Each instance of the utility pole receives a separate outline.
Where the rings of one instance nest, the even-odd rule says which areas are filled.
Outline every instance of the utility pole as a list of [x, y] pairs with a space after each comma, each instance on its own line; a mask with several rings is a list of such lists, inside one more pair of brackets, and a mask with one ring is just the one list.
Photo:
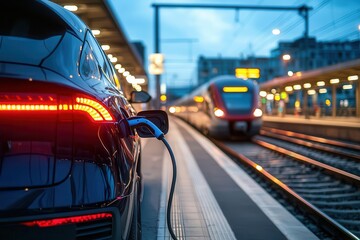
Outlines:
[[[154, 13], [155, 15], [155, 25], [154, 29], [155, 33], [155, 53], [160, 53], [160, 41], [159, 43], [160, 35], [160, 25], [159, 27], [160, 22], [159, 20], [160, 8], [190, 8], [213, 9], [233, 9], [237, 11], [242, 10], [259, 10], [282, 11], [296, 11], [304, 18], [305, 22], [305, 31], [304, 35], [306, 44], [307, 44], [308, 34], [308, 13], [312, 8], [305, 5], [298, 7], [292, 7], [270, 6], [243, 5], [233, 5], [211, 4], [176, 4], [160, 3], [151, 4], [155, 11]], [[160, 109], [160, 86], [161, 76], [156, 74], [156, 95], [157, 93], [155, 104], [155, 108]]]
[[[154, 20], [155, 26], [155, 35], [154, 33], [155, 40], [154, 38], [155, 46], [155, 53], [160, 53], [160, 40], [159, 42], [160, 36], [160, 28], [159, 17], [160, 19], [159, 12], [159, 7], [157, 6], [155, 6], [155, 22]], [[156, 98], [154, 103], [155, 105], [155, 109], [160, 109], [160, 97], [161, 93], [160, 92], [161, 76], [162, 75], [158, 74], [156, 76], [155, 74], [156, 88]]]

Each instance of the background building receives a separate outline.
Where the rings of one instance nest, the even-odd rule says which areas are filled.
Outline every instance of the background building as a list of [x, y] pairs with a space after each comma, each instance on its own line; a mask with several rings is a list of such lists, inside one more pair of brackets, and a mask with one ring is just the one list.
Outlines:
[[[292, 73], [315, 69], [336, 64], [342, 62], [344, 62], [360, 58], [360, 40], [352, 41], [318, 41], [314, 38], [308, 38], [307, 44], [303, 37], [292, 42], [279, 42], [278, 47], [271, 51], [270, 60], [270, 65], [272, 70], [272, 75], [269, 75], [269, 80], [276, 77], [287, 75], [290, 70]], [[283, 56], [287, 54], [290, 56], [290, 60], [284, 60]]]
[[[246, 58], [225, 58], [221, 56], [217, 57], [210, 57], [200, 56], [198, 59], [198, 67], [197, 71], [198, 81], [198, 86], [208, 81], [214, 77], [220, 75], [235, 75], [235, 68], [260, 68], [260, 79], [255, 79], [259, 84], [277, 77], [294, 74], [298, 72], [315, 69], [360, 58], [360, 40], [346, 41], [317, 41], [316, 38], [304, 38], [300, 38], [294, 41], [287, 41], [279, 42], [278, 47], [272, 50], [269, 57], [262, 57], [250, 56]], [[167, 91], [170, 95], [170, 102], [173, 98], [177, 98], [190, 91], [190, 88], [181, 89], [168, 87]], [[288, 58], [284, 58], [284, 55], [288, 55]], [[356, 93], [349, 93], [352, 95]]]
[[[251, 56], [244, 59], [238, 58], [225, 58], [221, 57], [213, 58], [207, 58], [201, 55], [198, 60], [198, 86], [218, 75], [228, 74], [233, 75], [236, 68], [259, 68], [261, 77], [256, 80], [260, 83], [270, 80], [276, 77], [287, 75], [289, 71], [294, 73], [323, 67], [360, 58], [360, 40], [350, 41], [333, 41], [319, 42], [314, 38], [308, 38], [306, 42], [304, 37], [291, 42], [279, 42], [278, 47], [272, 50], [269, 57], [259, 57]], [[284, 55], [289, 55], [290, 59], [286, 60], [282, 59]]]

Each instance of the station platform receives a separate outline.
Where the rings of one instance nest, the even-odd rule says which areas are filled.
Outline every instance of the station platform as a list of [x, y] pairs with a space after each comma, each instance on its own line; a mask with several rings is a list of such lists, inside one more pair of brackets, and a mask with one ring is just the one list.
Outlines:
[[313, 116], [306, 118], [303, 116], [286, 115], [282, 117], [280, 116], [274, 116], [265, 115], [263, 118], [263, 127], [271, 127], [286, 130], [322, 137], [342, 140], [356, 142], [360, 142], [360, 118], [356, 117], [320, 117], [318, 118]]
[[[174, 152], [177, 164], [177, 179], [171, 217], [174, 231], [179, 239], [199, 240], [212, 239], [318, 239], [315, 235], [302, 224], [260, 186], [245, 172], [211, 142], [187, 124], [176, 118], [170, 118], [170, 125], [169, 132], [166, 137]], [[171, 158], [162, 142], [155, 139], [143, 139], [142, 164], [143, 181], [142, 218], [142, 233], [143, 239], [170, 239], [166, 224], [166, 209], [172, 174]]]

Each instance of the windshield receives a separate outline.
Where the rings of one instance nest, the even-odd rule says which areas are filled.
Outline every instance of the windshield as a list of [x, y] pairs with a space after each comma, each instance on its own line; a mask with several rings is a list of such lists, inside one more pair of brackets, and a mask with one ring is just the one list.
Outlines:
[[252, 99], [252, 94], [249, 92], [238, 92], [234, 93], [222, 93], [222, 95], [225, 106], [229, 113], [242, 113], [251, 111]]

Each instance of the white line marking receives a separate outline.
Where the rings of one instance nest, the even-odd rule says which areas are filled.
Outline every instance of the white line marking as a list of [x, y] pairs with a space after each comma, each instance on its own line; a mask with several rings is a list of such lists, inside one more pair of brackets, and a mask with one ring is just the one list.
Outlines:
[[172, 130], [171, 128], [173, 138], [176, 142], [176, 146], [180, 149], [182, 153], [181, 158], [177, 155], [177, 162], [184, 161], [186, 164], [188, 175], [190, 175], [193, 183], [192, 185], [197, 196], [197, 199], [201, 199], [198, 203], [201, 209], [202, 214], [206, 224], [210, 239], [217, 239], [221, 240], [232, 239], [236, 239], [233, 232], [221, 210], [210, 188], [198, 166], [194, 157], [188, 146], [176, 125], [172, 125]]
[[306, 240], [314, 239], [318, 239], [313, 233], [300, 222], [281, 205], [260, 186], [245, 172], [228, 157], [223, 152], [207, 139], [185, 123], [178, 119], [172, 118], [175, 122], [185, 128], [214, 159], [227, 173], [240, 188], [244, 190], [247, 194], [259, 207], [288, 239], [299, 240], [308, 239]]

